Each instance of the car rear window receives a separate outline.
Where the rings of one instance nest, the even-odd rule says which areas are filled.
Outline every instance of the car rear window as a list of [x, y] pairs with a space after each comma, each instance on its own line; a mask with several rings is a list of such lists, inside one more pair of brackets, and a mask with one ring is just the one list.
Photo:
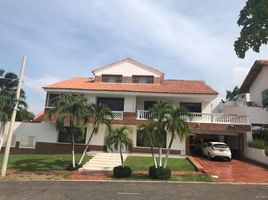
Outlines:
[[228, 145], [224, 144], [214, 144], [213, 147], [218, 148], [229, 148]]

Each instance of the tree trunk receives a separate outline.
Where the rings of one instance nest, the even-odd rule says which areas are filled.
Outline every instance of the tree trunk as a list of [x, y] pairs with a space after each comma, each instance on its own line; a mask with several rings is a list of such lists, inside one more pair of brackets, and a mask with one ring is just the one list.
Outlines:
[[154, 163], [155, 167], [156, 169], [157, 167], [157, 163], [156, 158], [154, 152], [153, 146], [151, 146], [151, 151]]
[[74, 133], [72, 130], [72, 165], [74, 169], [75, 167], [75, 148], [74, 141], [75, 143], [74, 138]]
[[168, 147], [166, 154], [166, 157], [164, 165], [164, 169], [165, 168], [167, 167], [168, 159], [170, 151], [174, 138], [174, 134], [173, 133]]
[[162, 167], [162, 147], [159, 147], [159, 167]]
[[0, 130], [0, 152], [2, 147], [3, 145], [4, 139], [5, 125], [7, 123], [3, 122], [0, 122], [1, 127]]
[[92, 132], [88, 140], [85, 148], [78, 164], [78, 165], [82, 165], [81, 164], [83, 161], [85, 155], [87, 151], [90, 144], [92, 138], [94, 134], [96, 129], [94, 127], [92, 131]]
[[122, 153], [122, 148], [120, 144], [119, 148], [121, 161], [121, 166], [124, 167], [124, 161]]

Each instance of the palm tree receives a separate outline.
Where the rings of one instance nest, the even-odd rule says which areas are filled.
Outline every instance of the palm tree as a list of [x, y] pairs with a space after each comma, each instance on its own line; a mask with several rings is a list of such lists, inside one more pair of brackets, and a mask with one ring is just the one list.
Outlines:
[[154, 152], [154, 147], [156, 146], [158, 138], [157, 137], [157, 125], [155, 121], [150, 121], [149, 123], [145, 124], [139, 125], [138, 129], [139, 133], [138, 138], [139, 136], [141, 140], [144, 141], [145, 146], [150, 146], [151, 150], [151, 152], [155, 167], [157, 168], [157, 161]]
[[53, 114], [57, 113], [56, 127], [58, 131], [65, 130], [66, 130], [65, 123], [69, 121], [69, 126], [71, 135], [72, 157], [72, 165], [74, 169], [76, 167], [75, 162], [75, 134], [78, 130], [79, 131], [83, 132], [85, 129], [85, 119], [84, 117], [87, 111], [87, 104], [88, 106], [87, 100], [84, 96], [76, 95], [64, 94], [55, 99], [52, 104], [53, 106], [49, 111], [49, 117], [51, 118]]
[[91, 104], [88, 109], [89, 114], [88, 115], [90, 120], [93, 120], [93, 128], [90, 136], [87, 142], [86, 146], [84, 150], [81, 158], [78, 164], [80, 165], [81, 164], [88, 149], [92, 138], [94, 134], [96, 134], [98, 131], [100, 124], [103, 124], [108, 128], [109, 134], [111, 130], [111, 122], [113, 118], [113, 115], [111, 109], [106, 106], [102, 104]]
[[157, 144], [159, 151], [159, 167], [162, 167], [162, 150], [164, 143], [165, 145], [166, 136], [167, 132], [166, 134], [165, 123], [166, 125], [168, 115], [171, 109], [171, 104], [167, 102], [157, 102], [157, 103], [153, 105], [149, 112], [150, 112], [151, 119], [149, 120], [154, 121], [155, 121], [156, 129], [156, 135], [158, 139], [157, 140]]
[[173, 105], [172, 104], [171, 109], [168, 115], [167, 120], [165, 125], [168, 132], [169, 133], [171, 134], [171, 137], [166, 154], [166, 158], [164, 166], [166, 169], [170, 150], [174, 139], [177, 135], [180, 140], [181, 141], [188, 136], [189, 130], [189, 128], [187, 123], [185, 120], [185, 116], [191, 116], [185, 108]]
[[131, 150], [132, 146], [132, 142], [133, 143], [129, 135], [128, 127], [126, 126], [122, 126], [122, 127], [114, 129], [112, 131], [106, 138], [106, 146], [110, 149], [114, 151], [115, 150], [119, 150], [120, 154], [121, 162], [121, 166], [124, 167], [125, 167], [122, 152], [123, 148], [124, 149], [127, 151]]

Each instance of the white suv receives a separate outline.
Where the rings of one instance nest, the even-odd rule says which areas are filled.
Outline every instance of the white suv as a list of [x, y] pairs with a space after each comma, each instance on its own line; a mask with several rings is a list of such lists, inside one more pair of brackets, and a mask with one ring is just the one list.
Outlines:
[[228, 160], [226, 161], [231, 161], [232, 157], [230, 148], [229, 147], [226, 143], [220, 142], [207, 142], [209, 143], [204, 143], [202, 147], [203, 155], [204, 156], [205, 156], [210, 160], [214, 159], [215, 158], [223, 158]]

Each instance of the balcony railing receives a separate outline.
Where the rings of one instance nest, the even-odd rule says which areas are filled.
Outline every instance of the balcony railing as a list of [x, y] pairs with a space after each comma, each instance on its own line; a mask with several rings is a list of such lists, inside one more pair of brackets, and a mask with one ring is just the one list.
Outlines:
[[123, 118], [123, 111], [112, 111], [114, 121], [115, 120], [122, 120]]
[[[237, 115], [228, 114], [218, 113], [191, 113], [190, 112], [191, 116], [183, 116], [187, 122], [205, 123], [209, 123], [228, 124], [241, 124], [239, 125], [246, 124], [250, 124], [249, 119], [247, 116]], [[140, 120], [148, 120], [151, 116], [151, 115], [148, 111], [144, 110], [137, 110], [137, 119]]]

